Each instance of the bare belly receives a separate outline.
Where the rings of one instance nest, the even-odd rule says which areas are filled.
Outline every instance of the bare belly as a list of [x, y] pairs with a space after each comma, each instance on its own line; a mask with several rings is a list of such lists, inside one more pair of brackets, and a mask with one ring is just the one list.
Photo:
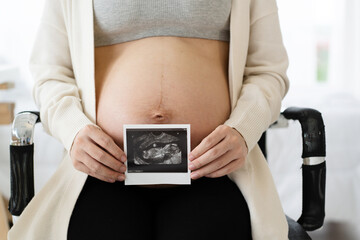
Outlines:
[[197, 146], [201, 141], [205, 137], [228, 118], [230, 113], [230, 100], [227, 80], [228, 62], [228, 42], [191, 38], [169, 37], [152, 37], [108, 46], [95, 48], [95, 68], [97, 115], [97, 124], [114, 139], [117, 144], [123, 149], [123, 124], [191, 124], [191, 149]]

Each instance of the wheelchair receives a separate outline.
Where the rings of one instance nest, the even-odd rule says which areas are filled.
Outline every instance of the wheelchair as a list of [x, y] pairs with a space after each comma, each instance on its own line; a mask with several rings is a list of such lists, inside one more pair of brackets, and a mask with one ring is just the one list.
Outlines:
[[[286, 216], [289, 227], [289, 240], [312, 240], [306, 231], [312, 231], [318, 229], [323, 226], [325, 215], [325, 196], [326, 166], [325, 155], [326, 151], [325, 144], [325, 129], [321, 113], [314, 109], [306, 108], [290, 107], [281, 113], [278, 121], [273, 124], [271, 128], [287, 126], [287, 121], [292, 120], [296, 120], [300, 122], [302, 133], [303, 149], [302, 156], [303, 160], [302, 169], [303, 182], [302, 189], [303, 193], [302, 206], [302, 213], [299, 219], [296, 221]], [[34, 148], [33, 137], [35, 124], [40, 122], [40, 116], [39, 112], [25, 111], [17, 114], [12, 124], [10, 149], [11, 187], [11, 196], [9, 202], [9, 211], [14, 216], [19, 216], [30, 201], [34, 195], [34, 177], [33, 160]], [[266, 131], [262, 136], [258, 143], [265, 157], [267, 156], [266, 143]]]

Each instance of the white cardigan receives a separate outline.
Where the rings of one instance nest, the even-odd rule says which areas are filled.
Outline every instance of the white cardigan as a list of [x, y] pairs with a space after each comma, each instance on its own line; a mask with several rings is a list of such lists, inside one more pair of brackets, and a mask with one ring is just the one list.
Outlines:
[[[35, 80], [33, 96], [40, 110], [43, 125], [47, 132], [63, 143], [65, 151], [63, 160], [54, 175], [28, 205], [17, 222], [8, 233], [9, 240], [66, 240], [67, 230], [72, 211], [88, 175], [74, 169], [68, 154], [74, 138], [78, 131], [86, 125], [96, 123], [94, 69], [93, 7], [91, 0], [47, 0], [30, 61], [31, 71]], [[232, 112], [224, 124], [236, 128], [243, 136], [250, 151], [244, 165], [228, 176], [238, 185], [246, 200], [251, 214], [252, 235], [254, 240], [281, 240], [288, 239], [288, 225], [268, 166], [257, 144], [261, 135], [279, 116], [281, 102], [289, 87], [286, 71], [288, 66], [287, 54], [283, 46], [275, 0], [232, 0], [232, 6], [230, 23], [229, 84]]]

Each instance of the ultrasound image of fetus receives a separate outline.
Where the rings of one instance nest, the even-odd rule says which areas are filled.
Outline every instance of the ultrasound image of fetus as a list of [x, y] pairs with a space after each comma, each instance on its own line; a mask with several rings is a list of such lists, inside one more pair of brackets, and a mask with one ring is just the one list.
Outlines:
[[145, 134], [138, 137], [134, 140], [135, 156], [134, 160], [134, 164], [139, 165], [162, 164], [181, 164], [182, 160], [182, 154], [180, 148], [176, 142], [180, 139], [176, 137], [163, 132], [159, 135], [154, 135], [151, 131], [149, 134]]

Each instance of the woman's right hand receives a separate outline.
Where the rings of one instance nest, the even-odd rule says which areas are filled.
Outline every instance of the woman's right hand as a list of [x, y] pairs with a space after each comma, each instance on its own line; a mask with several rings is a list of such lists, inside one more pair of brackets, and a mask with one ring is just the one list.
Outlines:
[[70, 150], [70, 155], [73, 165], [76, 169], [101, 180], [108, 182], [123, 181], [125, 178], [125, 173], [126, 167], [124, 163], [126, 160], [126, 155], [114, 141], [113, 139], [99, 128], [92, 125], [87, 125], [78, 132], [75, 138], [72, 146]]

